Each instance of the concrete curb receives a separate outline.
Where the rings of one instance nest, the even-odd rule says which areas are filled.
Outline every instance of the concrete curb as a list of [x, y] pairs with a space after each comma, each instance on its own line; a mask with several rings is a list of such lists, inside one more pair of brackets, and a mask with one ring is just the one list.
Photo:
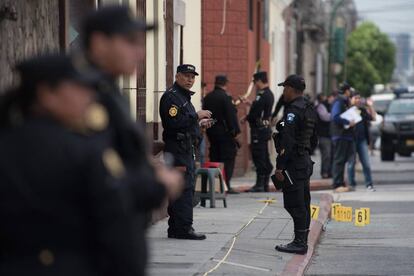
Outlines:
[[308, 240], [308, 251], [306, 255], [294, 255], [291, 259], [286, 265], [281, 275], [284, 276], [303, 276], [306, 270], [309, 265], [314, 253], [316, 247], [318, 243], [323, 230], [324, 225], [330, 216], [331, 206], [333, 202], [333, 196], [329, 194], [322, 194], [321, 197], [319, 206], [320, 208], [319, 216], [317, 220], [312, 220]]

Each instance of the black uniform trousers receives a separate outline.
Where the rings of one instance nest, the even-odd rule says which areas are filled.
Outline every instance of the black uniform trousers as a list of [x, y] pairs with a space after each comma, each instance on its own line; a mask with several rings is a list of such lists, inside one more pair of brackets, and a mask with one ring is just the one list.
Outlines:
[[293, 160], [289, 161], [286, 169], [291, 177], [293, 185], [285, 178], [283, 190], [284, 207], [291, 216], [294, 223], [294, 230], [305, 230], [309, 229], [311, 220], [310, 205], [311, 200], [310, 189], [310, 176], [312, 175], [313, 167], [313, 163], [308, 153], [302, 156], [296, 155]]
[[184, 169], [185, 168], [184, 176], [185, 184], [184, 189], [181, 194], [176, 200], [169, 203], [168, 210], [169, 218], [168, 222], [169, 226], [168, 233], [185, 233], [192, 228], [193, 220], [193, 198], [195, 186], [195, 161], [188, 147], [184, 149], [184, 145], [174, 140], [165, 140], [165, 146], [164, 151], [173, 155], [174, 157], [174, 166]]
[[251, 151], [253, 162], [256, 168], [257, 175], [269, 176], [273, 170], [273, 166], [270, 160], [269, 153], [268, 144], [271, 134], [269, 129], [265, 128], [251, 128]]
[[208, 135], [209, 140], [210, 144], [209, 153], [209, 157], [210, 161], [215, 162], [220, 162], [224, 163], [225, 179], [228, 188], [232, 187], [230, 183], [233, 173], [235, 164], [235, 160], [237, 152], [237, 149], [235, 141], [233, 137], [226, 133], [222, 135]]
[[168, 209], [169, 218], [168, 222], [169, 226], [168, 232], [175, 233], [187, 232], [192, 228], [193, 220], [193, 206], [194, 184], [195, 178], [194, 171], [189, 171], [187, 170], [184, 175], [185, 181], [185, 187], [182, 193], [179, 198], [169, 204]]

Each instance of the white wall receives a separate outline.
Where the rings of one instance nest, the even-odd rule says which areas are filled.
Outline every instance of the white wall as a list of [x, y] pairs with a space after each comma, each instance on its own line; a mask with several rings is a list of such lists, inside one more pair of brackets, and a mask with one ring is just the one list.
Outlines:
[[192, 89], [196, 94], [192, 98], [192, 102], [196, 109], [197, 110], [201, 109], [201, 78], [202, 80], [201, 71], [202, 60], [201, 53], [201, 0], [183, 0], [185, 3], [185, 22], [183, 39], [184, 49], [183, 63], [193, 64], [200, 75], [196, 77], [196, 81]]
[[282, 87], [278, 87], [277, 84], [283, 81], [287, 76], [289, 72], [286, 72], [286, 62], [288, 62], [287, 58], [286, 45], [286, 27], [285, 22], [283, 19], [283, 10], [288, 6], [291, 1], [285, 0], [271, 0], [269, 7], [270, 11], [269, 20], [269, 28], [271, 41], [270, 50], [270, 77], [271, 89], [275, 95], [275, 101], [276, 103], [282, 93], [283, 89]]
[[159, 122], [158, 104], [163, 92], [166, 88], [166, 35], [165, 35], [164, 4], [164, 0], [146, 0], [146, 14], [147, 22], [156, 22], [157, 26], [157, 31], [147, 33], [146, 42], [146, 118], [147, 122]]
[[[146, 5], [146, 15], [148, 23], [156, 21], [158, 26], [157, 32], [147, 34], [146, 49], [146, 66], [147, 70], [146, 75], [147, 88], [146, 107], [146, 114], [147, 122], [160, 122], [158, 111], [159, 105], [159, 101], [162, 95], [162, 91], [166, 91], [166, 41], [164, 11], [164, 0], [147, 0]], [[174, 27], [174, 71], [179, 62], [179, 45], [180, 41], [179, 28], [179, 24], [185, 24], [183, 30], [184, 34], [183, 38], [184, 50], [183, 62], [192, 64], [196, 66], [198, 72], [201, 72], [201, 0], [181, 0], [185, 5], [184, 15], [180, 12], [180, 19], [173, 19], [176, 23]], [[201, 107], [200, 93], [201, 89], [201, 76], [197, 76], [193, 89], [196, 93], [191, 99], [197, 110]], [[183, 22], [183, 16], [185, 17]]]

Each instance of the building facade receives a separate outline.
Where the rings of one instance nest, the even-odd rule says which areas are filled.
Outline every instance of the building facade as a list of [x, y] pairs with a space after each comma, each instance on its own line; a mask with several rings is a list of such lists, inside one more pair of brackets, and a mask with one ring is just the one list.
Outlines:
[[[234, 100], [243, 95], [249, 95], [249, 99], [253, 100], [255, 96], [255, 90], [247, 91], [254, 72], [260, 69], [268, 72], [270, 86], [277, 100], [282, 90], [277, 87], [277, 83], [285, 79], [287, 73], [286, 66], [286, 53], [287, 49], [286, 38], [286, 28], [285, 19], [283, 15], [284, 11], [291, 1], [282, 0], [202, 0], [202, 79], [207, 85], [207, 91], [212, 91], [214, 84], [214, 79], [216, 74], [226, 74], [229, 79], [228, 90]], [[236, 162], [235, 175], [243, 175], [250, 167], [249, 130], [247, 124], [241, 126], [241, 134], [242, 146], [237, 155]], [[243, 104], [238, 104], [238, 118], [247, 115], [249, 107]]]

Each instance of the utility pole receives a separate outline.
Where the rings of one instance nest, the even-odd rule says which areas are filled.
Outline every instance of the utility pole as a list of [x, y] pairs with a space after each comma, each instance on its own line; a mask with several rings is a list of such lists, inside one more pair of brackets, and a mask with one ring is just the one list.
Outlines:
[[331, 87], [332, 67], [333, 45], [333, 36], [332, 38], [334, 31], [334, 23], [336, 16], [338, 8], [342, 5], [345, 0], [336, 0], [334, 4], [332, 10], [330, 14], [329, 29], [328, 50], [328, 55], [327, 76], [327, 84], [325, 89], [325, 93], [327, 96], [330, 92]]

